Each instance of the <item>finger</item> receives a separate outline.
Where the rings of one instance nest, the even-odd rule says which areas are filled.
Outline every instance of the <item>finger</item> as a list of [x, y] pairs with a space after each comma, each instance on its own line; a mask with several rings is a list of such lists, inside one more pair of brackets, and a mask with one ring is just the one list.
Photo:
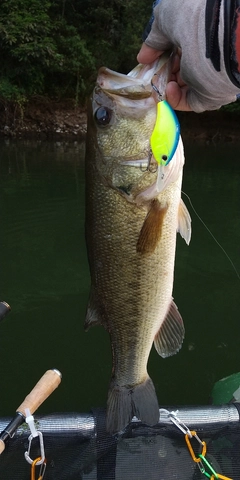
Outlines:
[[175, 77], [176, 75], [176, 80], [179, 86], [182, 87], [186, 86], [186, 84], [182, 79], [180, 72], [179, 70], [177, 73], [176, 71]]
[[181, 60], [181, 52], [179, 48], [178, 50], [180, 51], [174, 55], [172, 64], [171, 73], [171, 78], [169, 79], [176, 81], [179, 85], [181, 87], [186, 85], [186, 83], [182, 80], [180, 72]]
[[180, 87], [182, 87], [186, 86], [186, 84], [182, 79], [180, 73], [180, 71], [179, 71], [175, 73], [171, 73], [170, 75], [169, 82], [172, 81], [176, 82]]
[[175, 54], [173, 57], [172, 66], [172, 73], [175, 73], [179, 71], [180, 69], [180, 58], [179, 54]]
[[137, 56], [138, 63], [149, 64], [155, 61], [163, 52], [152, 48], [147, 45], [144, 42]]
[[172, 107], [172, 108], [176, 110], [187, 111], [191, 111], [191, 109], [187, 101], [187, 94], [188, 88], [187, 86], [181, 87], [179, 86], [177, 82], [172, 81], [167, 84], [166, 91], [166, 96], [167, 100]]

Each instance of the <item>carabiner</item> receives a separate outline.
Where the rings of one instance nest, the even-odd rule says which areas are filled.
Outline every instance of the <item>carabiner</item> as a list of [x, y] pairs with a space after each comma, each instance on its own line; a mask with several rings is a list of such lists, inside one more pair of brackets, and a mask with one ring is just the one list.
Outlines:
[[215, 478], [223, 480], [234, 480], [230, 478], [225, 476], [218, 473], [217, 472], [217, 476], [216, 478], [213, 474], [210, 479], [210, 480], [214, 480]]
[[[36, 480], [35, 469], [36, 471], [36, 466], [39, 460], [41, 460], [41, 457], [37, 457], [33, 462], [31, 468], [31, 480]], [[40, 467], [39, 475], [37, 480], [43, 480], [44, 474], [45, 474], [46, 466], [46, 458]]]
[[[185, 436], [185, 440], [187, 444], [189, 451], [194, 462], [198, 463], [205, 457], [207, 448], [206, 446], [206, 442], [205, 441], [201, 441], [196, 432], [194, 431], [190, 431], [191, 435], [191, 437], [189, 439], [189, 435], [187, 433]], [[191, 438], [194, 437], [202, 447], [202, 451], [198, 458], [196, 457], [191, 444], [190, 441], [190, 439]]]
[[168, 413], [170, 414], [168, 415], [173, 423], [186, 435], [190, 438], [192, 437], [191, 431], [189, 429], [177, 416], [178, 411], [175, 412], [173, 411]]
[[[40, 447], [40, 451], [41, 459], [37, 461], [36, 465], [42, 465], [45, 459], [45, 453], [44, 449], [43, 436], [41, 432], [37, 430], [37, 434], [39, 438]], [[26, 459], [28, 463], [32, 465], [33, 461], [30, 456], [31, 445], [32, 443], [33, 438], [35, 438], [32, 433], [28, 438], [29, 443], [28, 450], [24, 453], [25, 459]]]

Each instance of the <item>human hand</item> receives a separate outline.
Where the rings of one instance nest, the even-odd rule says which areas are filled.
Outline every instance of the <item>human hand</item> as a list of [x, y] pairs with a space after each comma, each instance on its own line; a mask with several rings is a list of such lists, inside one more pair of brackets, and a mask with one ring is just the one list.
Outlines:
[[[167, 100], [174, 110], [188, 111], [192, 110], [189, 105], [187, 99], [187, 95], [188, 87], [183, 81], [180, 74], [181, 51], [179, 48], [177, 52], [178, 53], [174, 54], [170, 79], [166, 87], [166, 91], [165, 92]], [[157, 50], [143, 43], [143, 44], [137, 56], [138, 62], [144, 64], [149, 64], [153, 62], [160, 56], [165, 52]]]

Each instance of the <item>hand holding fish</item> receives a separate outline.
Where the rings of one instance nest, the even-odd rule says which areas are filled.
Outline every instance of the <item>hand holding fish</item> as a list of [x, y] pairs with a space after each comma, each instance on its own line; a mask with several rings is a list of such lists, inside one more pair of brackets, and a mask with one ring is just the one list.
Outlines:
[[[233, 2], [214, 0], [194, 0], [184, 0], [181, 4], [181, 8], [176, 8], [175, 0], [159, 0], [155, 3], [153, 23], [146, 33], [144, 43], [137, 57], [139, 62], [145, 64], [150, 64], [165, 51], [178, 46], [178, 53], [172, 72], [172, 77], [166, 88], [166, 96], [169, 103], [175, 110], [180, 110], [200, 112], [217, 109], [224, 105], [235, 102], [240, 90], [240, 24], [239, 20], [240, 14], [240, 9], [234, 7]], [[240, 4], [238, 0], [236, 4], [239, 8]]]
[[[178, 52], [174, 54], [171, 74], [170, 79], [166, 87], [166, 99], [171, 106], [175, 110], [186, 111], [190, 111], [192, 110], [188, 103], [187, 98], [187, 93], [188, 89], [187, 85], [183, 81], [180, 74], [180, 68], [181, 52], [178, 48]], [[144, 64], [150, 64], [156, 60], [160, 56], [165, 52], [156, 50], [143, 43], [140, 51], [137, 57], [138, 62]]]

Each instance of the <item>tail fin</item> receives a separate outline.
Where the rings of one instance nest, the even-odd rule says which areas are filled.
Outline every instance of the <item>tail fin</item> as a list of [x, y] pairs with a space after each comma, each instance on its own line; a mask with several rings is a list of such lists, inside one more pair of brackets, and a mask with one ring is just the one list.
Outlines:
[[113, 381], [110, 385], [108, 396], [107, 413], [106, 430], [111, 434], [116, 433], [124, 429], [131, 421], [134, 416], [135, 416], [144, 423], [151, 425], [157, 424], [159, 420], [159, 406], [154, 386], [152, 381], [149, 376], [144, 382], [132, 387], [120, 386]]

